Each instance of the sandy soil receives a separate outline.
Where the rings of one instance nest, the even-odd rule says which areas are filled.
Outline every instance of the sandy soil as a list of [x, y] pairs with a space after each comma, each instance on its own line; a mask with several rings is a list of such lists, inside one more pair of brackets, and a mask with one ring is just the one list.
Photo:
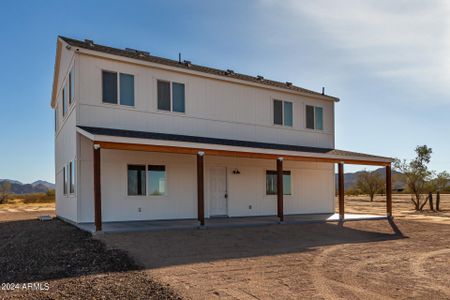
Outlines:
[[[440, 224], [450, 224], [450, 194], [445, 194], [441, 195], [440, 208], [440, 212], [431, 211], [428, 204], [424, 208], [423, 212], [416, 212], [413, 208], [413, 206], [410, 200], [411, 195], [401, 194], [398, 195], [394, 194], [392, 207], [393, 209], [393, 214], [396, 219], [407, 219], [417, 221], [433, 222]], [[369, 196], [345, 196], [345, 209], [346, 213], [357, 213], [381, 215], [386, 215], [386, 207], [385, 196], [376, 196], [373, 202], [370, 202]], [[337, 201], [338, 201], [336, 197], [336, 208], [338, 208]]]
[[387, 220], [346, 222], [342, 228], [335, 224], [279, 225], [259, 227], [132, 233], [124, 234], [109, 234], [101, 237], [110, 247], [124, 249], [145, 266], [149, 275], [174, 287], [180, 294], [193, 299], [300, 299], [446, 299], [450, 298], [450, 225], [401, 220], [395, 223], [403, 234], [395, 234]]

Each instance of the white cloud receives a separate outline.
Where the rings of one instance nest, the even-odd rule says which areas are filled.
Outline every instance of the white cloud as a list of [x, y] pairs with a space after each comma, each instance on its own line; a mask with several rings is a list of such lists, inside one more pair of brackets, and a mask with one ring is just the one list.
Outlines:
[[[355, 0], [337, 1], [320, 0], [312, 1], [277, 1], [265, 0], [264, 4], [270, 9], [278, 8], [291, 16], [293, 28], [301, 26], [307, 22], [312, 22], [324, 41], [325, 39], [328, 45], [344, 52], [348, 64], [359, 65], [381, 79], [394, 81], [399, 84], [418, 87], [427, 92], [439, 90], [441, 94], [450, 95], [450, 1], [392, 1], [388, 0], [380, 1], [359, 1]], [[448, 102], [448, 98], [440, 100]]]

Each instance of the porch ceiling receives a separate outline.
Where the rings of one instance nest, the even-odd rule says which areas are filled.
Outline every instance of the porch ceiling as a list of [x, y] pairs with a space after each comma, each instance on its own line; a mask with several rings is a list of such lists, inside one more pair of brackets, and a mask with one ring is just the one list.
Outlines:
[[392, 158], [334, 149], [311, 147], [292, 145], [223, 139], [182, 135], [105, 128], [78, 126], [76, 131], [94, 142], [104, 149], [162, 152], [170, 153], [189, 154], [196, 154], [200, 151], [208, 155], [212, 155], [269, 159], [275, 159], [281, 157], [287, 160], [338, 163], [389, 166], [393, 160]]

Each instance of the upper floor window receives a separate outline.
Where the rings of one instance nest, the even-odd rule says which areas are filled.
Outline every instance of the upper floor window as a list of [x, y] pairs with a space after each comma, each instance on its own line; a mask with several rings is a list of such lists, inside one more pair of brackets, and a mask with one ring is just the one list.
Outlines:
[[61, 93], [62, 101], [62, 115], [65, 116], [67, 112], [67, 102], [66, 91], [65, 86], [64, 86]]
[[105, 103], [117, 104], [129, 106], [134, 106], [134, 75], [127, 74], [107, 71], [102, 71], [102, 101]]
[[157, 80], [157, 102], [158, 110], [163, 110], [167, 111], [180, 112], [185, 113], [185, 85], [182, 83], [172, 82], [160, 80]]
[[306, 128], [310, 129], [323, 130], [323, 108], [314, 106], [306, 105]]
[[69, 107], [74, 100], [74, 75], [73, 68], [69, 73], [69, 78], [68, 82], [69, 88], [69, 93], [68, 97], [69, 103]]
[[273, 104], [274, 120], [274, 124], [278, 125], [282, 125], [292, 127], [293, 125], [293, 105], [291, 101], [274, 100]]

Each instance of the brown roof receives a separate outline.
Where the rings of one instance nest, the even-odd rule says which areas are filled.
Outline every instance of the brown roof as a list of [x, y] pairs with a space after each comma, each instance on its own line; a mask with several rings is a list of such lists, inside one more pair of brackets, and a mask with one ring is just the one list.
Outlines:
[[222, 70], [204, 66], [193, 64], [191, 62], [187, 61], [180, 62], [178, 61], [151, 55], [148, 52], [131, 49], [120, 49], [102, 45], [96, 44], [93, 41], [89, 40], [82, 41], [70, 38], [60, 36], [61, 39], [72, 46], [101, 52], [140, 60], [164, 65], [183, 69], [196, 71], [224, 77], [236, 79], [266, 85], [272, 87], [280, 88], [293, 91], [310, 94], [331, 99], [335, 101], [339, 101], [339, 98], [323, 94], [296, 86], [289, 82], [282, 82], [266, 79], [261, 76], [256, 77], [238, 73], [230, 70]]

